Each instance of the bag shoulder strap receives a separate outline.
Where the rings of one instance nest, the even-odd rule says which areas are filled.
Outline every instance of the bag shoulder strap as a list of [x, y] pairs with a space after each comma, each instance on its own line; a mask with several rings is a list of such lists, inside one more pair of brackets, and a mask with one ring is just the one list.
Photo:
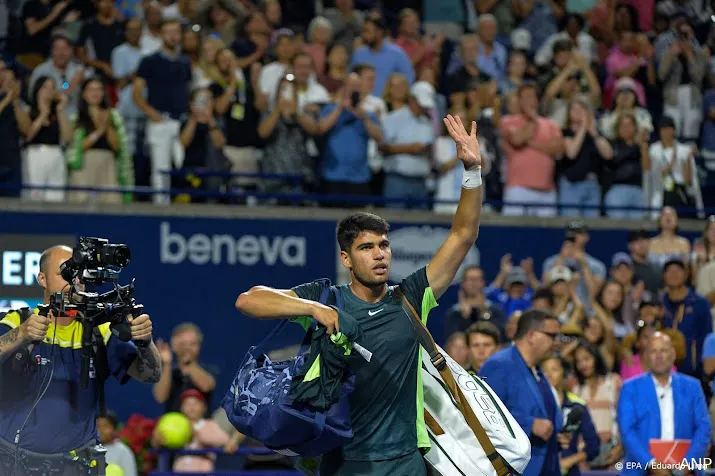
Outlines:
[[395, 286], [392, 291], [395, 298], [400, 300], [402, 308], [411, 320], [420, 344], [429, 354], [432, 364], [436, 367], [467, 422], [486, 454], [498, 476], [506, 476], [511, 474], [504, 459], [499, 455], [481, 423], [474, 412], [460, 388], [456, 383], [454, 376], [448, 367], [446, 361], [437, 346], [431, 334], [422, 321], [419, 315], [399, 286]]

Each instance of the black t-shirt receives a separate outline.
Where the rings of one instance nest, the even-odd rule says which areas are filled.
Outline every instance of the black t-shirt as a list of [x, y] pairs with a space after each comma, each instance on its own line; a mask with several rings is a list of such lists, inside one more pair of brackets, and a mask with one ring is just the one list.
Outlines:
[[[8, 105], [0, 114], [0, 144], [2, 144], [2, 153], [0, 153], [0, 182], [2, 182], [3, 177], [9, 169], [20, 167], [21, 157], [21, 150], [19, 140], [19, 131], [14, 109], [12, 105]], [[4, 94], [0, 96], [0, 102], [5, 96]]]
[[[584, 137], [580, 151], [575, 159], [571, 159], [565, 156], [558, 163], [557, 170], [559, 175], [561, 175], [571, 182], [580, 182], [585, 180], [589, 174], [599, 175], [602, 163], [602, 157], [597, 147], [594, 139], [588, 132]], [[575, 137], [576, 133], [570, 129], [563, 129], [563, 137]]]
[[615, 185], [625, 185], [642, 186], [642, 175], [640, 146], [636, 144], [628, 144], [621, 139], [616, 139], [613, 143], [613, 151], [614, 155], [612, 160], [606, 161], [607, 166], [604, 183], [605, 188]]
[[49, 55], [52, 31], [60, 22], [64, 15], [70, 11], [67, 9], [60, 15], [48, 26], [34, 35], [30, 36], [27, 30], [26, 24], [26, 20], [33, 19], [37, 22], [44, 20], [50, 13], [53, 5], [52, 2], [45, 4], [38, 0], [28, 0], [22, 8], [21, 19], [22, 23], [23, 39], [19, 46], [19, 51], [27, 54], [34, 53], [42, 55], [46, 57]]
[[461, 92], [466, 92], [470, 81], [474, 79], [480, 82], [488, 82], [492, 80], [491, 76], [479, 70], [478, 75], [473, 75], [463, 66], [462, 66], [447, 78], [447, 83], [448, 95]]
[[95, 58], [100, 61], [111, 64], [111, 55], [113, 50], [124, 42], [124, 28], [121, 22], [115, 21], [111, 24], [102, 24], [95, 18], [86, 23], [82, 27], [77, 46], [84, 47], [86, 52], [94, 51]]
[[[26, 145], [51, 145], [56, 146], [60, 145], [60, 133], [58, 119], [54, 116], [50, 120], [50, 124], [46, 126], [42, 126], [35, 136], [31, 140], [26, 142]], [[30, 118], [33, 120], [36, 118]]]
[[[169, 397], [165, 403], [165, 412], [179, 412], [181, 404], [180, 399], [181, 394], [186, 390], [195, 389], [200, 391], [206, 400], [207, 404], [207, 414], [211, 409], [213, 392], [201, 392], [194, 384], [188, 376], [184, 375], [178, 367], [174, 367], [172, 371], [172, 376], [171, 389]], [[204, 370], [213, 374], [215, 373], [203, 367]]]
[[[206, 166], [207, 152], [210, 139], [209, 132], [210, 134], [209, 128], [207, 124], [196, 124], [195, 131], [193, 139], [185, 149], [185, 153], [183, 167], [187, 169], [204, 167]], [[181, 131], [185, 128], [187, 123], [186, 122], [181, 125]]]
[[[254, 107], [255, 99], [255, 94], [249, 80], [248, 82], [238, 84], [235, 94], [227, 111], [224, 115], [226, 142], [228, 146], [237, 147], [256, 147], [260, 145], [260, 140], [257, 131], [260, 119], [260, 112]], [[226, 88], [225, 84], [212, 83], [210, 89], [215, 99], [222, 96]]]
[[186, 56], [180, 55], [172, 58], [167, 56], [162, 50], [142, 59], [135, 76], [146, 80], [147, 100], [150, 106], [159, 112], [168, 114], [172, 119], [181, 120], [186, 114], [189, 108], [189, 90], [192, 79], [192, 69], [190, 61]]

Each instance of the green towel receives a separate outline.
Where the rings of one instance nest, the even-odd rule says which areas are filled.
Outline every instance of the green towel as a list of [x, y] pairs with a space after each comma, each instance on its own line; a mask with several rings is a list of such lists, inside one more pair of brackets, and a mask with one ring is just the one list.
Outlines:
[[338, 311], [340, 332], [331, 336], [327, 334], [327, 329], [319, 325], [312, 335], [310, 354], [305, 364], [299, 373], [294, 379], [287, 395], [297, 403], [302, 403], [320, 411], [327, 410], [340, 399], [342, 382], [350, 375], [349, 362], [354, 356], [353, 345], [362, 339], [362, 332], [356, 320], [347, 313], [331, 306]]

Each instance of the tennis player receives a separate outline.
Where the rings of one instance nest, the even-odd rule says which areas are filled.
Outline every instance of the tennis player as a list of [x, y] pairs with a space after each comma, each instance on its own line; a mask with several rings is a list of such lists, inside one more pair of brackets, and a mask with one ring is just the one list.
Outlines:
[[[337, 232], [341, 262], [351, 273], [351, 283], [337, 287], [342, 294], [345, 310], [359, 322], [373, 355], [369, 363], [357, 358], [350, 363], [356, 375], [356, 388], [350, 399], [354, 438], [348, 445], [323, 457], [320, 469], [321, 476], [422, 476], [427, 474], [423, 454], [430, 445], [424, 419], [419, 346], [409, 318], [388, 286], [391, 258], [388, 223], [382, 217], [359, 211], [348, 216], [339, 222]], [[482, 205], [481, 157], [475, 122], [469, 134], [459, 118], [448, 115], [443, 121], [456, 144], [457, 154], [464, 166], [462, 188], [458, 207], [448, 236], [428, 265], [415, 271], [399, 284], [409, 301], [425, 322], [431, 309], [437, 306], [437, 300], [450, 285], [464, 258], [477, 239]], [[257, 285], [237, 298], [236, 307], [243, 313], [257, 319], [294, 319], [306, 327], [314, 318], [331, 333], [339, 331], [338, 314], [332, 308], [318, 303], [322, 287], [320, 283], [306, 283], [285, 291]]]

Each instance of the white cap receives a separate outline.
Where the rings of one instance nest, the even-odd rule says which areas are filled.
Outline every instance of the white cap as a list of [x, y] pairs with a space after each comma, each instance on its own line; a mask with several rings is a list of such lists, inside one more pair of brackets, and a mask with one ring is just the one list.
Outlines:
[[572, 279], [573, 275], [572, 271], [566, 266], [560, 265], [561, 266], [556, 266], [549, 271], [548, 275], [550, 284], [554, 283], [558, 281], [565, 281], [566, 283], [570, 283]]
[[434, 87], [429, 83], [425, 81], [417, 81], [411, 88], [411, 94], [422, 108], [427, 109], [431, 109], [436, 107], [436, 92]]
[[530, 51], [532, 42], [531, 33], [527, 29], [523, 28], [518, 28], [513, 30], [511, 34], [511, 40], [512, 48], [521, 50]]

